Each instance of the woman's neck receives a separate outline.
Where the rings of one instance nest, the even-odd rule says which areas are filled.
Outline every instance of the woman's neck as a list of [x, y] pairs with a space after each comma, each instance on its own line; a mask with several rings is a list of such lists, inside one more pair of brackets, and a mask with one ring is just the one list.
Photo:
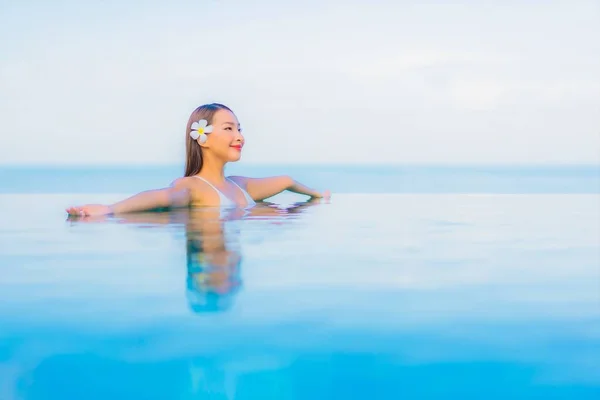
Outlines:
[[215, 159], [211, 157], [205, 157], [201, 171], [199, 174], [200, 175], [214, 183], [221, 183], [225, 181], [225, 174], [224, 170], [225, 164], [223, 161]]

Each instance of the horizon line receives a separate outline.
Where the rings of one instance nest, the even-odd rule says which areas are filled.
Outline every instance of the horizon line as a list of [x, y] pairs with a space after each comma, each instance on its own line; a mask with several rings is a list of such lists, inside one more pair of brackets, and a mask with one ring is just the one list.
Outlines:
[[[484, 163], [468, 162], [464, 163], [448, 162], [410, 162], [378, 163], [374, 162], [366, 163], [352, 163], [348, 162], [338, 163], [285, 163], [269, 162], [263, 163], [249, 162], [247, 163], [230, 163], [229, 166], [236, 165], [252, 167], [268, 167], [272, 166], [291, 167], [384, 167], [477, 167], [593, 167], [600, 168], [600, 162], [595, 163], [591, 162], [573, 163], [575, 162], [543, 162], [521, 163], [508, 163], [496, 162]], [[113, 168], [165, 168], [172, 167], [183, 168], [185, 163], [71, 163], [0, 163], [0, 168]]]

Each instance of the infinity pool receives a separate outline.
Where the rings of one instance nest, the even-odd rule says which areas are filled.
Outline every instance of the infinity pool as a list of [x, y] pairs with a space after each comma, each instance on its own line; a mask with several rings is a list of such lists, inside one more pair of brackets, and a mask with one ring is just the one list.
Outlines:
[[123, 197], [119, 194], [3, 194], [0, 202], [0, 399], [379, 399], [424, 398], [575, 399], [600, 398], [600, 196], [596, 194], [467, 195], [463, 194], [343, 194], [335, 195], [329, 204], [294, 203], [299, 197], [283, 196], [248, 213], [203, 210], [142, 214], [96, 220], [66, 220], [64, 206], [81, 201], [111, 201]]

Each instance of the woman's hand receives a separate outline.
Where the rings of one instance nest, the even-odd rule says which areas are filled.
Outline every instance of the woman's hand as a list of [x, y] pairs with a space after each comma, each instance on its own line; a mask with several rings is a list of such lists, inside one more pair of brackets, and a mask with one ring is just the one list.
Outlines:
[[110, 206], [99, 204], [89, 204], [87, 205], [79, 206], [75, 206], [67, 208], [66, 211], [70, 216], [79, 216], [83, 217], [98, 216], [112, 214], [112, 210]]
[[320, 192], [316, 195], [311, 196], [312, 198], [316, 198], [321, 199], [330, 200], [331, 196], [331, 194], [329, 190], [325, 190], [324, 192]]

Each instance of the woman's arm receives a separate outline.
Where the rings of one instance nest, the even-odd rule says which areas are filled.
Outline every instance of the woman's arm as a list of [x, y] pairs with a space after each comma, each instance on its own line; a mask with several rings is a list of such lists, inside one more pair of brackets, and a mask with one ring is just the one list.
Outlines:
[[80, 206], [69, 207], [66, 210], [69, 215], [88, 216], [93, 216], [126, 213], [144, 211], [167, 207], [177, 207], [188, 206], [190, 203], [190, 196], [189, 189], [179, 182], [175, 181], [172, 187], [161, 189], [145, 191], [118, 202], [111, 205], [91, 204]]
[[264, 178], [250, 178], [235, 176], [237, 177], [229, 177], [234, 181], [245, 188], [248, 193], [255, 201], [260, 201], [273, 196], [287, 190], [292, 192], [306, 195], [312, 198], [328, 198], [330, 194], [326, 191], [322, 193], [306, 186], [296, 181], [292, 178], [288, 176], [280, 176]]

